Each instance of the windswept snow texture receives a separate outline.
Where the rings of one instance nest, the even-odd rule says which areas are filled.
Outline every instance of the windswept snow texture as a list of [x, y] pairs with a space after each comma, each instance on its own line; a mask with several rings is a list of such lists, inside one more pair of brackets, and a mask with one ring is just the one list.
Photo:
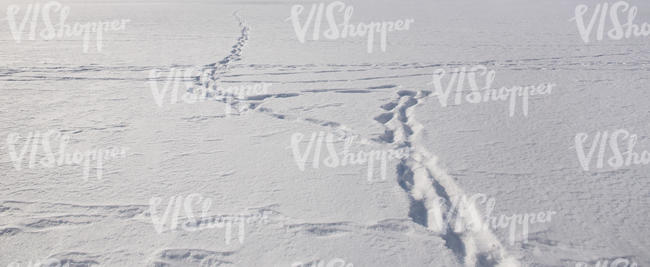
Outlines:
[[[384, 52], [378, 32], [369, 54], [367, 37], [324, 38], [328, 18], [323, 14], [319, 40], [314, 40], [314, 21], [306, 20], [315, 1], [105, 0], [47, 2], [1, 0], [4, 20], [0, 26], [0, 224], [0, 266], [448, 266], [512, 267], [523, 266], [650, 266], [650, 164], [633, 164], [611, 167], [612, 146], [628, 152], [628, 141], [635, 134], [635, 152], [650, 151], [650, 37], [644, 36], [614, 40], [608, 36], [609, 15], [592, 15], [598, 3], [614, 7], [617, 1], [535, 0], [457, 1], [435, 0], [322, 2], [325, 13], [329, 3], [352, 8], [350, 24], [412, 19], [409, 28], [387, 33]], [[91, 34], [87, 53], [83, 52], [83, 36], [42, 39], [43, 17], [24, 17], [30, 4], [56, 3], [69, 8], [66, 23], [126, 20], [125, 29], [103, 32], [101, 52], [96, 45], [97, 34]], [[451, 77], [481, 77], [480, 88], [491, 70], [495, 76], [492, 88], [552, 84], [546, 94], [531, 95], [526, 105], [521, 98], [470, 103], [456, 94], [456, 83], [447, 88]], [[69, 162], [84, 154], [90, 165], [66, 165], [45, 157], [48, 145], [56, 155], [65, 136]], [[574, 15], [580, 4], [589, 7], [582, 22], [593, 29], [590, 42], [583, 42]], [[636, 7], [635, 24], [650, 22], [650, 1], [632, 0], [625, 3]], [[296, 30], [291, 17], [295, 5], [304, 5]], [[29, 40], [32, 19], [38, 22], [35, 40]], [[581, 153], [592, 157], [587, 171], [581, 164]], [[599, 24], [606, 23], [603, 41], [596, 40]], [[628, 12], [619, 11], [618, 16], [626, 23]], [[468, 91], [472, 84], [465, 82], [457, 86]], [[304, 42], [299, 41], [299, 30], [306, 30]], [[442, 87], [437, 89], [435, 79], [442, 77]], [[61, 7], [48, 13], [57, 18]], [[584, 143], [575, 143], [584, 132]], [[343, 22], [342, 8], [336, 21]], [[220, 90], [204, 90], [216, 84]]]

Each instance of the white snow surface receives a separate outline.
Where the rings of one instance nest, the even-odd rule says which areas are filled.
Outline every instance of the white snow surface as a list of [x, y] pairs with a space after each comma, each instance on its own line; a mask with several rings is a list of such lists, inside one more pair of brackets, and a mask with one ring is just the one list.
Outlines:
[[[81, 39], [15, 41], [5, 20], [0, 28], [0, 141], [0, 266], [23, 266], [30, 261], [52, 259], [71, 266], [286, 266], [325, 263], [340, 259], [355, 266], [573, 266], [625, 258], [641, 266], [650, 266], [650, 165], [582, 170], [573, 141], [576, 134], [626, 129], [639, 135], [637, 150], [650, 150], [650, 80], [650, 44], [648, 37], [583, 43], [571, 18], [577, 4], [596, 5], [596, 1], [559, 0], [433, 1], [352, 0], [345, 4], [354, 6], [353, 22], [386, 21], [414, 18], [410, 30], [389, 33], [386, 51], [367, 53], [365, 37], [299, 42], [289, 18], [292, 4], [304, 4], [306, 13], [313, 2], [270, 1], [162, 1], [61, 1], [71, 9], [69, 21], [98, 21], [130, 18], [125, 30], [105, 33], [102, 52], [82, 53]], [[495, 87], [549, 83], [557, 84], [549, 95], [531, 96], [527, 117], [519, 109], [510, 117], [505, 101], [440, 105], [431, 81], [434, 70], [483, 65], [496, 72]], [[112, 147], [127, 147], [126, 156], [105, 161], [101, 180], [92, 168], [86, 181], [79, 166], [15, 168], [6, 139], [11, 135], [50, 130], [70, 136], [70, 147], [83, 151]], [[150, 78], [151, 70], [168, 71], [185, 67], [211, 71], [212, 78], [227, 86], [270, 83], [268, 93], [233, 103], [211, 100], [194, 103], [157, 104], [150, 84], [165, 82]], [[407, 158], [388, 160], [386, 179], [381, 179], [381, 168], [376, 161], [371, 182], [367, 178], [367, 164], [313, 168], [314, 159], [309, 155], [302, 171], [292, 150], [292, 138], [297, 132], [306, 136], [299, 145], [302, 154], [313, 132], [353, 134], [356, 138], [349, 151], [409, 150]], [[208, 216], [267, 214], [265, 222], [234, 224], [231, 233], [224, 227], [188, 231], [181, 229], [157, 231], [155, 220], [162, 217], [169, 200], [194, 194], [211, 199]], [[458, 202], [458, 198], [480, 194], [496, 200], [493, 217], [554, 211], [548, 222], [530, 224], [527, 239], [518, 224], [512, 241], [510, 228], [488, 227], [473, 231], [443, 219], [452, 215], [435, 203], [442, 198], [458, 206], [461, 224], [476, 224], [485, 220], [485, 206]], [[639, 8], [637, 22], [650, 22], [650, 1], [630, 1]], [[28, 5], [19, 1], [1, 0], [3, 11], [10, 5]], [[195, 217], [200, 217], [201, 206], [194, 202]], [[337, 139], [333, 147], [342, 148], [345, 142]], [[184, 213], [169, 215], [187, 221]], [[163, 200], [152, 210], [152, 199]]]

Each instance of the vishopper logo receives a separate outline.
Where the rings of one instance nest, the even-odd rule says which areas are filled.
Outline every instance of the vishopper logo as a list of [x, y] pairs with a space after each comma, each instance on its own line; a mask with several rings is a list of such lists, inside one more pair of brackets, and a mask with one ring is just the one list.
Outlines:
[[291, 264], [291, 267], [353, 267], [355, 266], [351, 263], [347, 263], [344, 259], [339, 258], [335, 258], [328, 261], [323, 260], [319, 260], [313, 261], [307, 263], [299, 262], [295, 262]]
[[[574, 142], [576, 151], [579, 162], [584, 171], [589, 171], [592, 164], [592, 160], [597, 150], [598, 151], [595, 168], [600, 169], [605, 168], [605, 164], [614, 169], [618, 169], [624, 166], [639, 165], [646, 165], [650, 163], [650, 152], [646, 150], [636, 153], [635, 148], [638, 141], [638, 136], [624, 129], [619, 129], [611, 132], [606, 131], [596, 132], [592, 137], [591, 143], [588, 140], [591, 134], [585, 133], [579, 133], [575, 135]], [[622, 152], [621, 147], [626, 147], [625, 152]], [[588, 150], [585, 144], [590, 144]], [[606, 156], [607, 154], [611, 155], [607, 160]]]
[[7, 265], [7, 267], [67, 267], [71, 266], [69, 262], [64, 262], [60, 260], [53, 258], [47, 258], [49, 259], [38, 260], [16, 261], [12, 262]]
[[[524, 86], [502, 87], [498, 89], [492, 88], [496, 76], [496, 72], [482, 65], [474, 65], [476, 66], [455, 68], [450, 71], [443, 69], [436, 69], [432, 76], [432, 82], [428, 83], [433, 85], [435, 90], [432, 96], [437, 96], [442, 107], [447, 107], [455, 84], [456, 89], [453, 99], [454, 105], [460, 105], [463, 101], [473, 104], [483, 103], [491, 101], [509, 101], [509, 116], [513, 117], [515, 113], [518, 101], [518, 97], [521, 98], [520, 104], [524, 116], [528, 116], [529, 98], [530, 96], [550, 94], [556, 85], [552, 83], [544, 83], [536, 85]], [[470, 90], [465, 90], [465, 81], [469, 84]], [[483, 80], [483, 86], [479, 88], [479, 80]], [[446, 87], [442, 86], [444, 81], [447, 82]]]
[[[43, 4], [40, 3], [28, 4], [25, 9], [24, 14], [19, 23], [17, 16], [22, 8], [18, 5], [10, 5], [7, 9], [7, 20], [13, 37], [16, 42], [20, 43], [24, 33], [28, 34], [27, 39], [35, 41], [38, 36], [44, 40], [62, 39], [68, 37], [79, 37], [83, 36], [83, 52], [88, 54], [89, 44], [93, 34], [96, 41], [96, 46], [97, 52], [101, 52], [103, 47], [104, 32], [113, 31], [123, 31], [130, 20], [126, 19], [106, 21], [67, 24], [66, 21], [70, 13], [70, 7], [62, 5], [59, 1], [49, 1]], [[37, 34], [37, 30], [39, 26], [39, 20], [43, 27]], [[54, 22], [53, 19], [58, 14], [58, 23]], [[29, 31], [25, 31], [29, 21]]]
[[577, 262], [574, 267], [638, 267], [637, 263], [631, 260], [624, 258], [617, 258], [615, 259], [610, 261], [609, 259], [601, 260], [592, 263], [584, 262]]
[[[155, 102], [161, 108], [165, 102], [165, 98], [169, 93], [169, 104], [175, 104], [181, 101], [185, 103], [190, 104], [212, 100], [226, 102], [225, 113], [230, 115], [232, 106], [236, 101], [245, 100], [250, 97], [261, 96], [268, 94], [271, 83], [263, 83], [243, 84], [235, 86], [225, 86], [212, 79], [213, 70], [207, 69], [201, 70], [194, 67], [188, 68], [172, 68], [166, 72], [159, 69], [154, 69], [150, 71], [148, 80]], [[247, 106], [240, 105], [238, 112], [243, 112], [247, 110]]]
[[[169, 199], [161, 217], [158, 212], [158, 208], [164, 200], [160, 197], [152, 197], [149, 202], [150, 208], [149, 212], [155, 229], [159, 234], [168, 230], [172, 232], [178, 230], [180, 224], [182, 230], [192, 232], [206, 229], [221, 228], [225, 228], [225, 243], [230, 244], [232, 237], [232, 232], [233, 224], [238, 224], [238, 239], [240, 244], [244, 242], [245, 230], [245, 224], [255, 223], [259, 222], [264, 223], [268, 223], [268, 212], [264, 211], [256, 214], [223, 215], [213, 216], [208, 215], [212, 202], [212, 198], [204, 198], [201, 194], [195, 193], [185, 197], [181, 195], [173, 196]], [[193, 209], [198, 206], [201, 208], [201, 217], [197, 219]], [[182, 207], [186, 217], [181, 219], [179, 223], [179, 217], [181, 213]]]
[[[125, 158], [128, 148], [119, 148], [113, 147], [102, 149], [95, 149], [83, 151], [79, 150], [67, 150], [71, 137], [53, 129], [42, 133], [40, 131], [30, 132], [24, 137], [17, 133], [10, 133], [6, 138], [9, 154], [16, 170], [20, 171], [23, 166], [23, 161], [29, 150], [29, 159], [27, 165], [29, 169], [35, 168], [39, 165], [45, 168], [53, 168], [58, 166], [71, 165], [83, 166], [83, 180], [88, 181], [91, 163], [94, 162], [96, 173], [98, 180], [102, 180], [103, 170], [103, 161], [116, 158]], [[58, 150], [53, 152], [53, 146], [56, 140], [58, 140]], [[17, 146], [22, 139], [22, 144], [19, 150]], [[42, 153], [38, 154], [41, 149]]]
[[[350, 21], [354, 11], [354, 6], [346, 6], [346, 4], [340, 1], [336, 1], [325, 5], [325, 3], [313, 4], [303, 24], [300, 23], [300, 16], [306, 8], [302, 5], [293, 5], [291, 9], [291, 16], [285, 20], [291, 21], [299, 42], [305, 43], [307, 32], [313, 22], [312, 40], [318, 41], [321, 38], [321, 27], [324, 17], [329, 28], [322, 32], [323, 37], [330, 40], [342, 39], [350, 37], [367, 37], [367, 52], [372, 54], [375, 44], [375, 34], [378, 34], [380, 46], [382, 52], [386, 51], [388, 32], [409, 30], [411, 24], [416, 21], [413, 19], [363, 23], [363, 22], [353, 25]], [[342, 18], [342, 20], [337, 21], [336, 17]]]
[[[357, 136], [341, 135], [335, 137], [333, 133], [319, 132], [313, 132], [306, 147], [302, 153], [300, 146], [306, 136], [302, 133], [294, 133], [291, 137], [291, 147], [295, 161], [301, 171], [305, 171], [305, 164], [310, 155], [312, 155], [312, 166], [315, 170], [319, 168], [322, 160], [323, 165], [330, 168], [349, 165], [360, 165], [367, 164], [367, 177], [368, 181], [373, 181], [374, 170], [375, 164], [380, 164], [381, 180], [386, 180], [388, 160], [392, 158], [401, 159], [407, 158], [410, 152], [407, 147], [397, 150], [391, 149], [385, 150], [351, 151], [351, 147], [355, 142]], [[343, 141], [343, 146], [339, 153], [334, 146], [335, 140]], [[328, 156], [321, 158], [322, 150], [327, 150]], [[325, 148], [322, 147], [325, 143]]]
[[[575, 16], [568, 21], [575, 21], [577, 28], [582, 39], [586, 43], [590, 43], [592, 36], [592, 32], [596, 31], [595, 40], [602, 41], [605, 35], [605, 31], [609, 29], [606, 33], [609, 38], [613, 40], [619, 40], [635, 37], [646, 37], [650, 35], [650, 24], [646, 23], [639, 25], [634, 23], [638, 11], [636, 6], [631, 5], [625, 1], [618, 1], [610, 5], [607, 3], [600, 3], [595, 6], [592, 12], [594, 12], [588, 20], [588, 24], [585, 24], [586, 20], [585, 14], [589, 11], [589, 7], [583, 4], [575, 7]], [[621, 17], [625, 17], [625, 23], [621, 22]], [[611, 25], [607, 29], [607, 24]], [[606, 22], [609, 17], [609, 23]], [[596, 26], [596, 21], [599, 24]]]
[[[521, 241], [526, 244], [528, 240], [529, 226], [532, 224], [550, 222], [555, 211], [547, 211], [518, 214], [493, 216], [493, 212], [496, 206], [496, 199], [483, 194], [475, 194], [469, 197], [463, 195], [449, 199], [441, 198], [440, 197], [434, 200], [435, 205], [448, 214], [442, 221], [437, 222], [435, 221], [431, 222], [436, 229], [442, 229], [442, 233], [453, 230], [447, 227], [452, 226], [454, 232], [461, 233], [465, 229], [476, 232], [481, 230], [496, 229], [500, 228], [509, 230], [509, 243], [514, 246], [518, 232], [520, 233]], [[484, 204], [485, 209], [483, 215], [475, 214], [481, 204]]]

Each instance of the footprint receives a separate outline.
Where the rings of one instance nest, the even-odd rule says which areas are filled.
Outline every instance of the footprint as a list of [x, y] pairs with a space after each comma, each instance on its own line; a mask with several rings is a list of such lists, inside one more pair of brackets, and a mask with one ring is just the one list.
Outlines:
[[380, 107], [383, 109], [389, 111], [395, 108], [398, 104], [395, 102], [392, 102], [385, 104]]
[[392, 119], [394, 115], [393, 113], [384, 113], [374, 118], [377, 121], [383, 124], [384, 124]]

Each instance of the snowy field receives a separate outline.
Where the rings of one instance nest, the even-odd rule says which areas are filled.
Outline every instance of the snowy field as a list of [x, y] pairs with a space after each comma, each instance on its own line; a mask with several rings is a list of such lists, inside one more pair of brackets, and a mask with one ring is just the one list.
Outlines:
[[0, 141], [0, 266], [281, 266], [298, 267], [407, 266], [503, 266], [650, 267], [650, 1], [640, 0], [618, 1], [584, 0], [404, 0], [304, 1], [116, 0], [32, 1], [0, 0]]

